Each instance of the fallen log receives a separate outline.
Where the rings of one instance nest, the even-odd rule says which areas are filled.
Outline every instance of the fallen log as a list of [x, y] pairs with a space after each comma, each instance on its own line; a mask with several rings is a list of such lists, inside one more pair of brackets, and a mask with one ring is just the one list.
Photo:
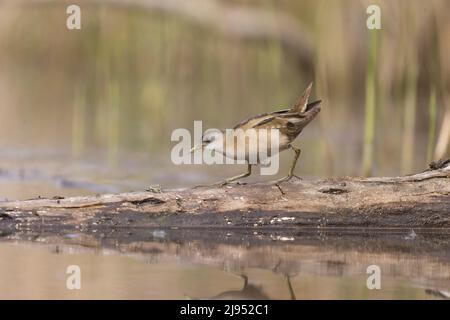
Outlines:
[[295, 180], [279, 185], [267, 183], [246, 184], [194, 189], [158, 190], [79, 197], [0, 202], [0, 231], [8, 232], [46, 230], [60, 231], [69, 230], [85, 231], [109, 230], [123, 228], [169, 228], [174, 229], [191, 228], [234, 229], [232, 228], [279, 230], [310, 228], [360, 227], [367, 228], [450, 228], [450, 163], [445, 163], [418, 174], [399, 177], [377, 177], [371, 178], [351, 177], [333, 178], [322, 180]]

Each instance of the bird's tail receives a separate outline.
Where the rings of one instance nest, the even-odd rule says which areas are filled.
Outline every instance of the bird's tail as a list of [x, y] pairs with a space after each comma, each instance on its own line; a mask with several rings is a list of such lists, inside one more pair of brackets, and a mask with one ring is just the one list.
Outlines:
[[307, 104], [304, 110], [301, 114], [301, 121], [297, 124], [297, 128], [298, 132], [301, 132], [306, 125], [308, 125], [317, 115], [321, 110], [321, 100], [318, 100]]
[[308, 101], [312, 91], [312, 87], [313, 83], [311, 82], [306, 89], [302, 95], [291, 109], [291, 112], [296, 113], [302, 113], [306, 111], [308, 111]]
[[319, 112], [321, 108], [320, 105], [322, 101], [323, 100], [318, 100], [307, 104], [305, 110], [304, 109], [303, 113], [308, 113], [314, 110], [314, 113], [318, 113]]

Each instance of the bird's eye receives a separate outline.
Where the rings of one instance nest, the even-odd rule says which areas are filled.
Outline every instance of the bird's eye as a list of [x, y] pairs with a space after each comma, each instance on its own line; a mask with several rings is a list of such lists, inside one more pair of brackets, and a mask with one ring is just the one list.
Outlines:
[[213, 141], [214, 141], [214, 137], [206, 137], [201, 140], [205, 143], [209, 143]]

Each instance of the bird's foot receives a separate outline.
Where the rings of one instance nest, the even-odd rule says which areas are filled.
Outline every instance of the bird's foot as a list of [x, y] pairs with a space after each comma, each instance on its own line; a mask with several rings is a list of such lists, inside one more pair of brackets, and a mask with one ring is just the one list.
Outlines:
[[162, 192], [161, 185], [157, 184], [158, 185], [152, 185], [145, 189], [145, 191], [155, 193], [160, 193]]
[[278, 185], [282, 184], [281, 183], [290, 181], [291, 179], [295, 177], [296, 178], [299, 180], [302, 180], [302, 178], [296, 175], [292, 174], [293, 175], [288, 175], [280, 179], [274, 181], [273, 184]]
[[197, 185], [191, 188], [193, 189], [202, 188], [215, 187], [220, 186], [220, 187], [222, 186], [221, 183], [211, 183], [213, 184], [209, 184]]
[[[193, 189], [201, 188], [216, 187], [223, 187], [227, 185], [233, 184], [232, 182], [233, 181], [224, 180], [222, 181], [216, 182], [216, 183], [201, 185], [194, 186]], [[241, 184], [245, 184], [244, 183], [236, 182], [237, 183], [233, 183], [237, 185]]]

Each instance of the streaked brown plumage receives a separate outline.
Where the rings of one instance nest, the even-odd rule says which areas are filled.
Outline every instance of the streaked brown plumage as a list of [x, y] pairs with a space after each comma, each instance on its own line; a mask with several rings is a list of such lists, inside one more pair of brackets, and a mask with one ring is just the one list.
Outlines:
[[[245, 131], [252, 129], [258, 132], [261, 128], [267, 130], [274, 129], [279, 129], [279, 152], [290, 148], [294, 150], [295, 154], [295, 158], [287, 176], [279, 181], [285, 181], [290, 179], [294, 176], [293, 172], [297, 161], [301, 151], [291, 144], [302, 131], [321, 110], [320, 104], [320, 100], [314, 102], [308, 103], [309, 98], [312, 90], [312, 82], [307, 88], [303, 94], [291, 108], [258, 115], [245, 120], [236, 125], [231, 133], [221, 132], [206, 132], [203, 137], [201, 147], [223, 153], [226, 157], [238, 159], [239, 155], [236, 151], [238, 142], [236, 135], [232, 132]], [[227, 179], [219, 184], [223, 185], [232, 181], [249, 176], [251, 173], [251, 165], [249, 162], [252, 152], [257, 152], [257, 148], [270, 148], [259, 143], [258, 146], [245, 146], [245, 153], [240, 157], [248, 162], [248, 170], [246, 173]], [[229, 139], [233, 139], [234, 143], [231, 151], [228, 147]], [[257, 163], [261, 163], [259, 157]], [[266, 153], [270, 156], [270, 152]]]

